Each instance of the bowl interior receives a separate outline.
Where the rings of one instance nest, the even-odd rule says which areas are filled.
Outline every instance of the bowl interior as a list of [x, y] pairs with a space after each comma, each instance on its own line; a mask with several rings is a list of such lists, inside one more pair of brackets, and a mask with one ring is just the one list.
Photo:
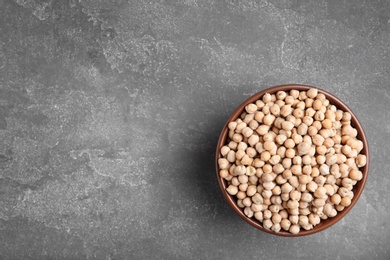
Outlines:
[[[265, 232], [276, 235], [290, 237], [310, 235], [321, 231], [335, 224], [347, 214], [351, 210], [358, 200], [364, 188], [367, 178], [369, 166], [369, 152], [367, 140], [363, 129], [357, 118], [351, 110], [340, 99], [325, 91], [316, 87], [306, 85], [294, 84], [288, 84], [269, 88], [255, 94], [242, 103], [231, 115], [225, 124], [218, 141], [215, 161], [217, 177], [220, 187], [224, 196], [230, 205], [238, 215], [251, 225]], [[221, 158], [220, 151], [221, 147], [226, 144], [226, 142], [228, 135], [228, 129], [227, 127], [228, 123], [238, 118], [243, 111], [246, 105], [254, 102], [261, 98], [266, 93], [274, 94], [279, 91], [288, 91], [292, 89], [300, 90], [307, 90], [311, 88], [317, 88], [319, 93], [323, 93], [330, 102], [338, 108], [352, 114], [351, 125], [359, 131], [357, 138], [363, 142], [364, 147], [361, 153], [367, 156], [367, 164], [362, 168], [360, 168], [363, 174], [363, 178], [353, 187], [354, 196], [351, 201], [351, 205], [347, 207], [342, 211], [338, 213], [335, 217], [323, 220], [311, 230], [302, 230], [297, 234], [292, 234], [283, 230], [277, 233], [266, 229], [254, 218], [248, 218], [237, 204], [235, 196], [232, 196], [226, 192], [227, 181], [219, 176], [219, 172], [218, 159]]]

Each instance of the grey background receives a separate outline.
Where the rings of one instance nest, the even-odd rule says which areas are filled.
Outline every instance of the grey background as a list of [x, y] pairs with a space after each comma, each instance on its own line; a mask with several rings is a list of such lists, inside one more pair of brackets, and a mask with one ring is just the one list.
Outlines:
[[[291, 259], [390, 259], [389, 195], [390, 171], [389, 149], [390, 119], [387, 110], [390, 100], [390, 1], [224, 1], [152, 1], [88, 0], [76, 1], [0, 0], [0, 259], [11, 259]], [[253, 228], [239, 218], [230, 208], [222, 196], [215, 177], [214, 152], [218, 136], [230, 113], [247, 97], [265, 88], [284, 83], [302, 83], [314, 85], [334, 93], [348, 104], [359, 118], [368, 136], [372, 158], [369, 178], [365, 191], [356, 206], [342, 221], [325, 231], [308, 237], [287, 239], [266, 234]]]

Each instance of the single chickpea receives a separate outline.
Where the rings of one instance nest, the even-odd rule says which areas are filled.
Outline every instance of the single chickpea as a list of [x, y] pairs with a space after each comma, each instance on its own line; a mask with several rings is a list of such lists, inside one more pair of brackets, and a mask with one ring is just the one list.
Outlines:
[[297, 129], [297, 133], [302, 136], [306, 135], [308, 130], [308, 126], [304, 123], [303, 123], [299, 125]]
[[275, 143], [271, 141], [266, 141], [265, 143], [264, 141], [263, 148], [268, 151], [272, 150], [275, 146]]
[[224, 169], [226, 170], [220, 170], [219, 174], [221, 178], [226, 178], [230, 175], [229, 174], [228, 170]]
[[306, 93], [308, 97], [314, 99], [316, 96], [317, 98], [318, 91], [319, 90], [315, 88], [311, 88], [306, 92], [308, 93]]
[[299, 183], [302, 184], [308, 184], [311, 180], [312, 178], [310, 176], [306, 175], [302, 175], [298, 177]]
[[219, 160], [218, 158], [218, 163], [219, 167], [221, 170], [228, 169], [230, 165], [229, 161], [225, 158], [220, 158]]
[[241, 175], [237, 177], [238, 181], [242, 184], [243, 183], [247, 183], [248, 181], [248, 176], [246, 175]]
[[356, 158], [355, 162], [356, 160], [356, 164], [360, 169], [360, 167], [364, 167], [366, 165], [367, 161], [367, 159], [365, 155], [359, 154], [359, 156], [358, 154]]
[[277, 185], [273, 182], [265, 182], [267, 183], [263, 183], [263, 186], [265, 190], [272, 191], [272, 189]]
[[241, 160], [246, 154], [244, 150], [239, 149], [235, 154], [237, 160]]
[[315, 192], [317, 190], [318, 186], [318, 184], [314, 181], [310, 181], [306, 186], [307, 190], [311, 192]]
[[228, 127], [229, 129], [234, 131], [235, 130], [237, 126], [237, 122], [231, 121], [233, 122], [229, 122]]
[[[277, 195], [277, 196], [281, 194], [281, 187], [279, 186], [275, 186], [272, 190], [273, 195], [276, 195]], [[278, 177], [280, 176], [279, 174]], [[276, 196], [272, 196], [274, 197]]]
[[314, 199], [312, 203], [313, 206], [318, 207], [322, 207], [324, 206], [326, 202], [325, 199], [319, 198], [315, 199]]
[[326, 193], [326, 189], [323, 187], [321, 186], [319, 187], [315, 190], [314, 195], [316, 198], [320, 198], [324, 197]]
[[329, 184], [325, 184], [324, 187], [326, 190], [326, 194], [329, 196], [333, 196], [335, 192], [334, 188], [333, 186]]
[[254, 212], [249, 208], [251, 207], [245, 207], [244, 210], [244, 214], [249, 218], [253, 217]]
[[272, 180], [274, 179], [272, 174], [268, 173], [264, 173], [262, 176], [262, 179], [264, 183], [270, 182], [274, 181]]
[[307, 203], [312, 201], [313, 199], [312, 195], [310, 194], [312, 193], [307, 192], [303, 192], [301, 195], [301, 201], [306, 202], [307, 202]]
[[289, 218], [288, 218], [292, 224], [298, 224], [299, 218], [299, 216], [297, 215], [289, 215]]
[[273, 225], [272, 221], [269, 219], [264, 219], [263, 222], [263, 226], [264, 228], [270, 230]]
[[309, 98], [308, 97], [305, 101], [305, 107], [307, 108], [311, 108], [314, 101], [313, 99]]
[[265, 151], [260, 154], [260, 158], [261, 160], [266, 162], [271, 158], [271, 154], [267, 151]]
[[275, 142], [280, 145], [284, 145], [282, 144], [287, 140], [287, 136], [283, 135], [277, 135], [275, 139]]
[[234, 169], [234, 174], [237, 175], [242, 175], [246, 174], [246, 166], [242, 165], [238, 165], [240, 166], [236, 166]]
[[252, 147], [254, 147], [258, 142], [259, 144], [259, 140], [260, 140], [258, 135], [251, 135], [248, 139], [248, 144]]
[[236, 193], [237, 198], [243, 200], [246, 196], [246, 192], [240, 191], [238, 191], [237, 195]]
[[343, 114], [342, 121], [349, 121], [347, 122], [351, 121], [352, 117], [350, 113], [348, 112], [344, 112]]
[[275, 116], [279, 116], [280, 112], [280, 107], [276, 104], [274, 104], [274, 105], [270, 107], [270, 112]]
[[326, 155], [326, 163], [328, 166], [328, 167], [336, 163], [337, 161], [337, 156], [335, 155]]
[[293, 189], [293, 187], [290, 183], [286, 182], [286, 183], [282, 185], [281, 190], [282, 193], [290, 193]]
[[301, 165], [302, 163], [302, 157], [298, 156], [293, 156], [295, 157], [291, 160], [293, 160], [293, 164], [296, 165]]
[[248, 125], [252, 130], [256, 130], [258, 128], [259, 124], [256, 120], [251, 120]]
[[340, 121], [342, 119], [343, 115], [343, 111], [341, 110], [337, 110], [335, 113], [335, 120]]
[[296, 175], [297, 176], [303, 175], [302, 174], [302, 170], [301, 165], [300, 165], [296, 164], [298, 165], [293, 165], [290, 170], [291, 170], [292, 174]]
[[249, 127], [244, 127], [246, 128], [242, 129], [242, 135], [247, 138], [248, 138], [253, 134], [253, 130]]
[[258, 204], [262, 204], [263, 202], [263, 197], [260, 195], [262, 194], [256, 193], [251, 197], [253, 198], [251, 198], [253, 203]]
[[290, 169], [290, 168], [292, 164], [292, 160], [289, 158], [285, 158], [282, 160], [282, 164], [285, 169]]
[[300, 91], [299, 94], [298, 99], [301, 100], [305, 100], [307, 98], [306, 91]]
[[297, 176], [292, 176], [288, 181], [294, 188], [298, 188], [299, 184], [299, 182]]
[[249, 183], [241, 183], [238, 187], [240, 191], [242, 191], [246, 192], [249, 185], [247, 184]]
[[226, 156], [229, 152], [231, 150], [228, 146], [225, 146], [221, 147], [221, 154], [222, 156]]
[[246, 149], [246, 154], [251, 158], [255, 157], [257, 154], [256, 150], [252, 147], [250, 147]]
[[332, 122], [336, 121], [336, 117], [335, 112], [329, 109], [325, 112], [325, 116], [327, 120], [328, 119]]
[[276, 98], [279, 100], [284, 100], [286, 98], [287, 94], [285, 91], [278, 91], [276, 94]]
[[260, 141], [259, 139], [259, 142], [255, 144], [255, 148], [258, 153], [260, 154], [265, 151], [265, 148], [264, 150], [263, 145]]
[[275, 180], [278, 185], [281, 185], [287, 182], [287, 179], [284, 178], [283, 175], [279, 174], [276, 178]]
[[[292, 113], [295, 118], [302, 118], [304, 117], [304, 113], [303, 109], [305, 108], [300, 107], [302, 108], [297, 108], [293, 110], [293, 113]], [[305, 107], [304, 103], [302, 101], [303, 106]]]
[[308, 131], [309, 136], [313, 136], [317, 134], [318, 132], [317, 128], [316, 127], [312, 125], [313, 126], [309, 126]]
[[289, 231], [291, 225], [291, 221], [286, 218], [283, 218], [280, 223], [281, 228], [286, 231]]
[[281, 146], [277, 148], [277, 150], [276, 154], [279, 156], [280, 160], [285, 157], [286, 149], [284, 146]]
[[347, 196], [346, 196], [342, 198], [340, 204], [341, 205], [345, 207], [349, 206], [351, 203], [351, 198]]
[[290, 199], [293, 200], [299, 201], [301, 197], [301, 192], [297, 191], [298, 190], [294, 190], [290, 192]]
[[258, 108], [259, 109], [263, 108], [265, 104], [262, 100], [257, 100], [255, 103]]
[[281, 214], [275, 213], [273, 214], [271, 219], [274, 224], [277, 224], [281, 222], [282, 218], [280, 215]]
[[292, 159], [295, 155], [295, 150], [291, 148], [290, 148], [286, 150], [285, 155], [286, 157]]
[[290, 136], [291, 138], [292, 132], [290, 131], [286, 131], [282, 129], [280, 129], [278, 133], [279, 134], [285, 135], [285, 136], [289, 138]]
[[289, 131], [293, 129], [294, 125], [292, 122], [288, 121], [284, 121], [282, 124], [282, 128], [287, 131]]
[[302, 192], [306, 191], [306, 184], [299, 184], [297, 188], [296, 189], [297, 191]]
[[332, 121], [329, 119], [327, 118], [323, 120], [322, 123], [322, 127], [325, 129], [330, 129], [332, 126]]
[[269, 163], [272, 163], [270, 164], [275, 165], [279, 163], [281, 159], [281, 158], [280, 156], [276, 154], [276, 155], [271, 156], [270, 160], [269, 158]]
[[318, 167], [316, 166], [311, 168], [313, 169], [312, 170], [311, 175], [313, 178], [319, 176], [320, 173]]
[[[335, 205], [335, 209], [338, 211], [340, 211], [344, 210], [345, 207], [339, 204], [340, 205]], [[334, 215], [337, 215], [337, 211], [336, 214]]]
[[245, 107], [246, 112], [249, 114], [253, 113], [257, 111], [257, 106], [254, 104], [252, 103], [248, 105]]
[[263, 212], [259, 211], [254, 213], [254, 217], [259, 221], [262, 222], [263, 220]]
[[238, 145], [239, 144], [233, 141], [230, 141], [228, 145], [229, 148], [233, 150], [236, 150]]
[[252, 205], [252, 202], [250, 198], [248, 197], [247, 197], [243, 199], [242, 202], [244, 206], [249, 207]]
[[244, 150], [245, 151], [246, 150], [248, 146], [247, 143], [243, 142], [239, 142], [241, 143], [238, 143], [237, 150]]
[[306, 154], [309, 153], [310, 148], [311, 146], [310, 144], [306, 142], [303, 142], [299, 144], [297, 148], [298, 152], [299, 155], [301, 156]]
[[336, 205], [340, 204], [341, 200], [341, 196], [340, 195], [336, 193], [335, 195], [334, 193], [330, 199], [331, 202]]
[[343, 178], [341, 181], [342, 186], [347, 188], [350, 189], [351, 189], [353, 185], [352, 184], [353, 180], [349, 178], [345, 177], [347, 178]]
[[264, 207], [260, 204], [256, 204], [252, 203], [250, 207], [251, 209], [254, 213], [259, 212], [261, 212], [263, 208]]
[[272, 191], [270, 190], [263, 190], [261, 194], [262, 195], [264, 200], [263, 202], [265, 205], [265, 199], [270, 199], [272, 195]]
[[317, 99], [313, 102], [312, 107], [313, 109], [318, 111], [323, 105], [322, 101]]
[[298, 209], [299, 205], [299, 202], [296, 200], [289, 200], [287, 203], [287, 207], [290, 209]]
[[264, 116], [263, 121], [264, 124], [269, 126], [272, 125], [275, 119], [275, 116], [271, 114], [268, 114]]
[[284, 142], [284, 146], [288, 149], [294, 148], [295, 147], [295, 143], [292, 139], [288, 139]]
[[267, 93], [263, 95], [262, 100], [262, 101], [266, 104], [272, 101], [272, 97], [271, 94]]
[[231, 150], [230, 150], [226, 157], [227, 160], [231, 163], [235, 162], [236, 158], [235, 151]]
[[245, 208], [245, 205], [242, 204], [242, 200], [240, 199], [237, 200], [237, 205], [241, 208]]
[[241, 133], [244, 128], [248, 126], [247, 125], [245, 122], [240, 122], [242, 123], [238, 123], [238, 124], [235, 131], [237, 132], [235, 133]]
[[[280, 196], [282, 201], [287, 203], [287, 202], [289, 199], [289, 194], [287, 193], [282, 193]], [[283, 205], [283, 208], [285, 208], [288, 206], [286, 205], [281, 204]]]
[[254, 114], [247, 114], [244, 118], [243, 120], [248, 126], [249, 124], [253, 119], [254, 121]]
[[226, 187], [226, 191], [231, 195], [236, 195], [238, 192], [238, 187], [233, 185], [229, 185], [227, 189]]
[[238, 143], [242, 141], [243, 140], [243, 136], [240, 134], [237, 133], [233, 135], [232, 140]]
[[282, 173], [285, 169], [283, 168], [282, 164], [279, 163], [277, 164], [273, 167], [273, 171], [277, 174], [278, 174]]
[[306, 216], [308, 216], [311, 212], [309, 208], [299, 208], [299, 215]]
[[326, 178], [323, 176], [321, 175], [317, 177], [313, 180], [320, 186], [323, 186], [326, 181]]
[[267, 133], [268, 133], [270, 126], [268, 125], [260, 125], [256, 130], [257, 133], [262, 136], [266, 134]]
[[313, 122], [312, 125], [313, 126], [319, 131], [321, 130], [322, 126], [322, 125], [320, 121], [317, 120]]
[[340, 187], [338, 190], [338, 193], [342, 198], [348, 196], [349, 192], [349, 191], [348, 189], [344, 187]]
[[353, 169], [349, 171], [349, 178], [353, 180], [358, 181], [362, 179], [363, 175], [361, 171], [354, 169]]
[[317, 146], [316, 149], [316, 153], [320, 155], [322, 155], [326, 154], [327, 150], [327, 149], [326, 147], [322, 145], [323, 146]]
[[272, 230], [277, 233], [280, 232], [281, 228], [280, 224], [278, 223], [276, 224], [275, 224], [271, 227], [271, 231]]
[[314, 121], [312, 116], [315, 114], [311, 115], [310, 114], [310, 113], [306, 115], [302, 120], [303, 123], [309, 127], [312, 125], [313, 121]]

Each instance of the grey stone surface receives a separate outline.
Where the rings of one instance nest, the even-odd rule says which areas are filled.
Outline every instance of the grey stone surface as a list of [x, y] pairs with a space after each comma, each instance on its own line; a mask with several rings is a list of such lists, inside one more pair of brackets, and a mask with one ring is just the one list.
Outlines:
[[[320, 259], [390, 259], [389, 191], [390, 181], [389, 139], [390, 123], [388, 108], [390, 101], [390, 1], [196, 1], [160, 1], [82, 0], [78, 1], [0, 0], [0, 259]], [[369, 179], [364, 192], [354, 209], [340, 222], [323, 232], [307, 237], [287, 239], [266, 234], [249, 226], [232, 211], [222, 196], [215, 177], [214, 152], [219, 133], [230, 113], [247, 97], [267, 87], [285, 83], [304, 83], [314, 85], [334, 93], [348, 104], [359, 118], [368, 136], [372, 158]]]

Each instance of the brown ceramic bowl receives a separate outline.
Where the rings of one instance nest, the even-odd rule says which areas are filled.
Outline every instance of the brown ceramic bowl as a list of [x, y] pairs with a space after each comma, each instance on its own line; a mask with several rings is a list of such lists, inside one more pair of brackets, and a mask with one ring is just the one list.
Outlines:
[[325, 220], [321, 220], [321, 223], [317, 225], [311, 230], [302, 230], [297, 234], [292, 234], [283, 230], [277, 233], [263, 228], [262, 224], [253, 217], [249, 218], [244, 214], [243, 209], [237, 206], [236, 197], [229, 194], [226, 191], [227, 182], [219, 176], [219, 171], [218, 160], [221, 156], [220, 151], [221, 147], [226, 144], [228, 133], [228, 129], [227, 127], [228, 123], [238, 118], [243, 111], [246, 105], [254, 102], [261, 98], [266, 93], [272, 94], [281, 91], [288, 91], [292, 89], [300, 90], [307, 90], [314, 87], [312, 86], [297, 84], [289, 84], [272, 87], [264, 90], [252, 96], [242, 103], [232, 114], [227, 121], [220, 135], [217, 146], [215, 161], [217, 177], [222, 192], [229, 204], [240, 217], [254, 227], [268, 233], [281, 236], [292, 237], [310, 235], [322, 231], [338, 222], [341, 219], [352, 209], [357, 202], [364, 188], [367, 178], [369, 166], [369, 152], [367, 140], [362, 127], [354, 113], [339, 99], [333, 95], [323, 90], [316, 87], [319, 93], [323, 93], [331, 103], [341, 110], [350, 112], [352, 116], [352, 126], [356, 128], [358, 132], [358, 138], [363, 142], [364, 147], [361, 153], [367, 156], [367, 163], [361, 170], [363, 174], [363, 178], [353, 187], [354, 196], [352, 200], [351, 205], [340, 212], [335, 217]]

